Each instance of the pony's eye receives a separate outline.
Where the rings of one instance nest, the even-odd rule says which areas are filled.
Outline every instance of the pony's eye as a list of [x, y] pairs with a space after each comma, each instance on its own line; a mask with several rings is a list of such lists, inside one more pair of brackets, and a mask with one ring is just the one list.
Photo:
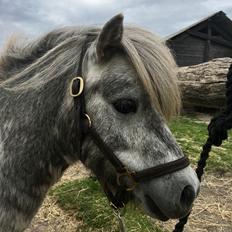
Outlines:
[[131, 99], [122, 99], [115, 101], [113, 104], [114, 108], [119, 112], [125, 114], [131, 113], [135, 113], [137, 110], [137, 105], [135, 101]]

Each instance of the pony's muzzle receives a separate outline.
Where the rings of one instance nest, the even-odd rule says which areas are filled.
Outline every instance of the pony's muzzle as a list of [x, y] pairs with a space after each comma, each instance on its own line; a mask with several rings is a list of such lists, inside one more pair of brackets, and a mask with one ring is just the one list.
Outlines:
[[140, 198], [142, 192], [143, 197], [141, 198], [144, 205], [146, 211], [153, 217], [163, 220], [167, 218], [174, 219], [181, 218], [187, 215], [192, 209], [193, 203], [197, 196], [199, 191], [199, 181], [194, 171], [190, 166], [184, 169], [169, 175], [164, 178], [160, 177], [146, 183], [143, 183], [140, 190], [136, 192]]

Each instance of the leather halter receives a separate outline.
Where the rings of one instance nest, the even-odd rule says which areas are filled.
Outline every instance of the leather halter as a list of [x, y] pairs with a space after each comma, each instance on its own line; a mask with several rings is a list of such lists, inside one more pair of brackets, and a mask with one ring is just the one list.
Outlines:
[[177, 171], [183, 169], [189, 165], [189, 159], [185, 156], [179, 159], [163, 164], [136, 172], [128, 169], [117, 157], [114, 152], [102, 139], [92, 124], [90, 117], [87, 114], [85, 108], [84, 85], [84, 81], [82, 77], [82, 67], [83, 59], [89, 42], [90, 41], [86, 40], [81, 52], [79, 64], [76, 77], [72, 79], [70, 86], [70, 94], [73, 98], [74, 102], [74, 116], [75, 128], [78, 138], [77, 143], [77, 147], [80, 160], [83, 162], [82, 154], [81, 149], [84, 137], [88, 135], [99, 149], [107, 160], [110, 162], [115, 169], [117, 176], [117, 183], [118, 187], [115, 195], [104, 185], [104, 190], [111, 204], [115, 208], [119, 208], [123, 207], [129, 201], [130, 193], [139, 183], [163, 176]]

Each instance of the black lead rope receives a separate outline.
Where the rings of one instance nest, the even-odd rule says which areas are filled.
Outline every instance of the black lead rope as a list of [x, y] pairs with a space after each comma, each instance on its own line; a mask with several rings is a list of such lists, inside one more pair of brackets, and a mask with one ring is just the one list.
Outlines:
[[[228, 138], [228, 132], [232, 127], [232, 63], [227, 74], [226, 91], [226, 111], [221, 114], [213, 118], [208, 126], [208, 138], [206, 142], [203, 146], [199, 161], [196, 169], [196, 173], [199, 180], [201, 182], [204, 171], [209, 154], [213, 145], [216, 146], [220, 146], [222, 143], [222, 141]], [[183, 218], [182, 217], [176, 225], [175, 226], [175, 230], [174, 228], [173, 232], [182, 232], [190, 214], [189, 214]]]

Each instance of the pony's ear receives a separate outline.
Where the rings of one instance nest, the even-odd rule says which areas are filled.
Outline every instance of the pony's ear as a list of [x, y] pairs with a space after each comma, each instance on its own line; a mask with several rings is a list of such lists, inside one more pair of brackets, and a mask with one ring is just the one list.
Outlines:
[[105, 24], [100, 33], [97, 39], [96, 44], [96, 50], [98, 61], [100, 61], [105, 58], [110, 56], [115, 49], [116, 48], [120, 46], [122, 38], [123, 32], [123, 16], [122, 14], [118, 14], [112, 18]]

